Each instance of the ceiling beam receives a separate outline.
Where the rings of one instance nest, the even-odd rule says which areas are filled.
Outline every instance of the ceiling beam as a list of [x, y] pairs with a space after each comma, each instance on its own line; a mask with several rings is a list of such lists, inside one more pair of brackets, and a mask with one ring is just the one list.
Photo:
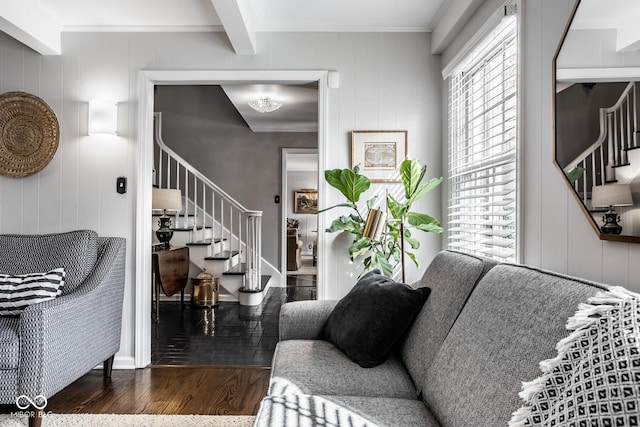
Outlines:
[[433, 29], [432, 35], [431, 54], [439, 54], [444, 51], [477, 9], [482, 5], [483, 0], [448, 0], [443, 2], [441, 7], [431, 25]]
[[255, 29], [255, 23], [251, 6], [249, 0], [211, 0], [229, 39], [234, 49], [238, 55], [256, 55]]
[[30, 0], [0, 0], [0, 31], [4, 32], [42, 55], [61, 55], [61, 33], [62, 27], [54, 18], [33, 2]]

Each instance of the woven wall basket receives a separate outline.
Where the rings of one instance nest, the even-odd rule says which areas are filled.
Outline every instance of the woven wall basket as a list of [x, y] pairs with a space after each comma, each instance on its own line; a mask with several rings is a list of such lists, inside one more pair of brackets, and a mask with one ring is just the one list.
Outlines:
[[0, 96], [0, 174], [15, 177], [25, 177], [39, 172], [51, 161], [57, 150], [59, 142], [59, 123], [53, 110], [40, 98], [24, 92], [8, 92]]

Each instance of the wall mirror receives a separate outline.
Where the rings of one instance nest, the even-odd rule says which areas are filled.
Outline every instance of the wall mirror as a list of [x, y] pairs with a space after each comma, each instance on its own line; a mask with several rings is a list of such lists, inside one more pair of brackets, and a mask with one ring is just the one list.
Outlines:
[[640, 27], [637, 23], [640, 18], [640, 0], [618, 0], [613, 3], [600, 0], [577, 0], [553, 60], [554, 92], [554, 161], [600, 239], [640, 243], [640, 99]]

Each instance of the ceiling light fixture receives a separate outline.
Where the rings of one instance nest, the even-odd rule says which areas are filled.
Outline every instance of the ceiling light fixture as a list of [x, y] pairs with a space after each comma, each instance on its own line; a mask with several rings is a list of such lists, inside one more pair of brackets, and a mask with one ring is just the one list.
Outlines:
[[255, 110], [261, 113], [269, 113], [274, 111], [278, 109], [284, 105], [284, 103], [280, 101], [273, 100], [268, 97], [262, 97], [257, 99], [249, 101], [248, 105]]

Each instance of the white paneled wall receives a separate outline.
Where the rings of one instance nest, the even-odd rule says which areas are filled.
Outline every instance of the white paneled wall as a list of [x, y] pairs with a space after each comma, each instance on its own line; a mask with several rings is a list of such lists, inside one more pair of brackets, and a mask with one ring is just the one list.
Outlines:
[[[624, 286], [636, 292], [640, 292], [640, 244], [600, 241], [553, 163], [552, 102], [552, 61], [575, 0], [552, 0], [530, 1], [520, 1], [522, 18], [521, 36], [521, 103], [522, 147], [521, 154], [523, 231], [522, 235], [523, 255], [522, 262], [545, 269], [614, 285]], [[503, 0], [485, 0], [466, 26], [442, 55], [442, 66], [446, 65], [490, 15], [502, 4]], [[598, 66], [597, 63], [588, 62], [603, 55], [593, 55], [580, 65]], [[637, 66], [627, 54], [623, 59], [626, 66]], [[577, 49], [572, 49], [571, 54], [576, 54]], [[446, 121], [442, 128], [446, 130]]]
[[[330, 90], [326, 162], [326, 168], [350, 167], [350, 131], [356, 129], [407, 129], [409, 134], [409, 155], [429, 165], [429, 176], [441, 176], [441, 86], [439, 57], [430, 56], [430, 35], [423, 33], [258, 33], [257, 54], [253, 56], [236, 56], [223, 33], [64, 33], [62, 46], [63, 55], [42, 57], [4, 34], [0, 34], [0, 92], [19, 90], [39, 95], [55, 110], [61, 125], [61, 143], [55, 158], [43, 171], [31, 177], [16, 179], [0, 176], [0, 233], [48, 233], [80, 228], [95, 229], [99, 234], [127, 237], [128, 259], [122, 345], [118, 355], [121, 366], [131, 364], [134, 353], [134, 287], [151, 285], [133, 283], [136, 267], [134, 261], [135, 236], [137, 116], [138, 72], [142, 70], [259, 69], [336, 69], [340, 74], [340, 88]], [[325, 298], [343, 297], [354, 283], [356, 268], [348, 262], [346, 238], [325, 234], [328, 251]], [[87, 102], [94, 98], [112, 99], [119, 103], [118, 137], [87, 136]], [[440, 236], [426, 234], [419, 256], [425, 267], [440, 248]], [[440, 196], [437, 190], [426, 198], [416, 209], [436, 215], [441, 211]], [[129, 191], [124, 196], [115, 192], [115, 181], [118, 176], [128, 176]], [[327, 206], [342, 201], [338, 192], [319, 195]], [[411, 267], [407, 278], [412, 281], [421, 276], [418, 270]]]
[[640, 291], [640, 244], [600, 241], [595, 234], [552, 162], [553, 146], [551, 99], [552, 93], [551, 62], [574, 2], [570, 0], [545, 0], [525, 3], [524, 13], [523, 98], [524, 149], [522, 154], [524, 173], [524, 262], [548, 269], [614, 285], [624, 286], [636, 292]]

